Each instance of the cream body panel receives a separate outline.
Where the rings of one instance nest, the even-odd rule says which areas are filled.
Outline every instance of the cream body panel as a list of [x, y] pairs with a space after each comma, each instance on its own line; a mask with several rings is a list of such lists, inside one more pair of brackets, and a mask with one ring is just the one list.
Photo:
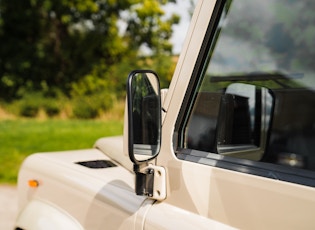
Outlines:
[[128, 134], [127, 129], [128, 121], [127, 116], [125, 116], [124, 121], [124, 129], [126, 129], [126, 133], [124, 136], [120, 136], [107, 138], [101, 138], [97, 140], [94, 146], [94, 147], [98, 149], [104, 153], [114, 161], [120, 164], [131, 172], [133, 173], [133, 165], [129, 158], [128, 151], [126, 143], [128, 143]]
[[168, 161], [169, 189], [167, 200], [165, 202], [171, 205], [237, 228], [244, 229], [312, 229], [315, 225], [315, 221], [313, 214], [315, 211], [315, 192], [313, 188], [261, 177], [236, 172], [190, 162], [174, 159]]
[[154, 204], [146, 218], [145, 227], [146, 230], [177, 229], [185, 229], [189, 230], [194, 229], [203, 230], [207, 230], [209, 229], [214, 230], [218, 229], [223, 230], [227, 230], [236, 229], [229, 226], [219, 222], [199, 215], [185, 210], [172, 205], [170, 205], [164, 202], [159, 202]]
[[53, 230], [57, 229], [62, 230], [83, 230], [83, 227], [75, 220], [70, 216], [65, 213], [61, 212], [61, 210], [57, 209], [52, 206], [37, 200], [32, 200], [26, 207], [20, 215], [18, 220], [16, 224], [24, 229], [43, 230]]
[[[85, 229], [103, 229], [105, 225], [110, 229], [134, 229], [136, 221], [140, 223], [144, 216], [137, 215], [137, 212], [146, 198], [137, 196], [134, 191], [134, 176], [132, 173], [120, 166], [101, 169], [92, 169], [77, 164], [75, 162], [97, 160], [110, 160], [105, 154], [96, 149], [88, 149], [86, 150], [35, 154], [26, 159], [20, 171], [18, 187], [19, 193], [19, 202], [21, 213], [17, 221], [21, 226], [27, 225], [26, 220], [23, 216], [23, 210], [27, 210], [28, 206], [33, 201], [38, 201], [52, 206], [61, 213], [71, 216], [74, 219]], [[29, 179], [36, 179], [40, 185], [36, 188], [30, 188], [27, 184]]]
[[[162, 130], [162, 145], [160, 154], [157, 159], [157, 164], [166, 168], [167, 174], [167, 198], [164, 202], [174, 207], [179, 208], [234, 227], [244, 229], [313, 229], [315, 225], [315, 188], [280, 181], [243, 173], [181, 160], [176, 158], [173, 146], [175, 125], [194, 67], [198, 54], [208, 26], [215, 1], [199, 1], [190, 28], [184, 51], [181, 56], [163, 106], [167, 112], [164, 119]], [[152, 214], [148, 216], [163, 215], [163, 210], [153, 205]]]

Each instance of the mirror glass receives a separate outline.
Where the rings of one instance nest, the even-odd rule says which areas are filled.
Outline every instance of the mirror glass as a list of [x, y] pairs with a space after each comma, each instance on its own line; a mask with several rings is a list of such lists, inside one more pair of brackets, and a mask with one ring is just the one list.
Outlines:
[[147, 161], [155, 157], [159, 152], [160, 147], [161, 117], [161, 102], [159, 81], [157, 75], [151, 71], [134, 71], [129, 75], [127, 88], [128, 94], [128, 117], [129, 155], [132, 161], [135, 163]]

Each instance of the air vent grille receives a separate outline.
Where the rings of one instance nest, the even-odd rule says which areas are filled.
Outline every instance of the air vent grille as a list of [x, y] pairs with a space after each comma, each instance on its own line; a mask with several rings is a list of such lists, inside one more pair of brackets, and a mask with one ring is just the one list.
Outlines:
[[77, 162], [75, 163], [89, 168], [95, 169], [99, 169], [106, 168], [115, 167], [118, 166], [113, 163], [113, 162], [106, 160], [92, 160], [94, 161], [89, 161]]

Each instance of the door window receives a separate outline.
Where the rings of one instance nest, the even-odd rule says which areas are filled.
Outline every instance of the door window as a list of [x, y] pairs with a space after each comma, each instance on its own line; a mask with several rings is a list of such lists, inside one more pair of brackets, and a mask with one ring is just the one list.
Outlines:
[[315, 49], [312, 44], [315, 39], [315, 17], [309, 4], [315, 5], [310, 1], [276, 0], [229, 0], [217, 6], [221, 18], [209, 26], [208, 41], [205, 41], [206, 52], [201, 53], [185, 100], [182, 106], [181, 113], [175, 130], [178, 135], [176, 147], [179, 158], [184, 159], [195, 159], [192, 155], [198, 156], [198, 162], [208, 162], [204, 159], [212, 158], [218, 160], [243, 159], [242, 163], [253, 165], [252, 161], [288, 166], [292, 168], [299, 168], [315, 170], [315, 67]]

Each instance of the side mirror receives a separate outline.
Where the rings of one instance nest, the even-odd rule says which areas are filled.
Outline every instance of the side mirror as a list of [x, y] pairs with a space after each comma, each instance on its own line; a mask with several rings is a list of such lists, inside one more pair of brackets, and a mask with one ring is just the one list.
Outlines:
[[157, 156], [160, 150], [161, 134], [161, 105], [160, 86], [157, 74], [149, 70], [135, 70], [130, 73], [128, 77], [127, 86], [128, 121], [128, 146], [129, 156], [131, 160], [135, 165], [139, 165], [140, 163], [149, 161]]

